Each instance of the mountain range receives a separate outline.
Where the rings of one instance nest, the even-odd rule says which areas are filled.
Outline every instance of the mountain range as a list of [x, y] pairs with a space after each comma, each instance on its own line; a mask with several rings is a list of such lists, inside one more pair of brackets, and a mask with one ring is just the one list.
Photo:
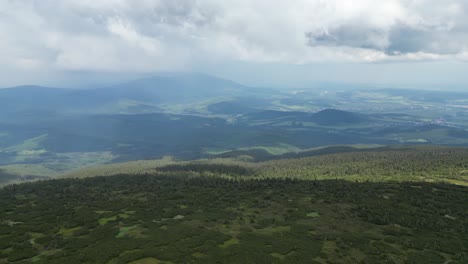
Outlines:
[[250, 87], [228, 80], [202, 74], [184, 73], [166, 73], [100, 88], [84, 89], [67, 89], [44, 87], [31, 85], [0, 89], [0, 167], [10, 179], [13, 172], [25, 176], [58, 174], [87, 166], [124, 161], [160, 158], [164, 156], [172, 156], [178, 159], [192, 159], [232, 154], [261, 153], [266, 157], [281, 155], [329, 145], [388, 145], [411, 144], [468, 145], [468, 115], [463, 107], [468, 100], [468, 93], [451, 94], [444, 91], [442, 101], [432, 100], [441, 92], [403, 90], [342, 88], [293, 90]]

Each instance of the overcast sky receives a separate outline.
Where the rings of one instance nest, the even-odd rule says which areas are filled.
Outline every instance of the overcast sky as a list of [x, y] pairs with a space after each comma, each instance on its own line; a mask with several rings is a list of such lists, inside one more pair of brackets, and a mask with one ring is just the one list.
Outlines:
[[399, 85], [441, 85], [457, 85], [463, 87], [468, 80], [468, 0], [304, 0], [284, 1], [262, 0], [0, 0], [0, 86], [30, 83], [53, 83], [71, 86], [81, 78], [101, 76], [108, 78], [162, 71], [197, 71], [229, 78], [252, 85], [303, 86], [315, 82], [340, 82]]

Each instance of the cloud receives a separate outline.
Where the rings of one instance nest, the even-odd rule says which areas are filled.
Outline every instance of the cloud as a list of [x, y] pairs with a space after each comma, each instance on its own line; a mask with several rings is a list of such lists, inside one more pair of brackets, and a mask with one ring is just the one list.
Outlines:
[[41, 68], [41, 62], [37, 60], [33, 59], [23, 58], [18, 58], [18, 59], [16, 62], [16, 66], [23, 69], [38, 69], [40, 66]]
[[55, 70], [94, 70], [127, 71], [178, 70], [209, 62], [233, 61], [301, 64], [321, 61], [342, 62], [381, 62], [427, 60], [466, 60], [468, 47], [468, 2], [464, 0], [388, 0], [384, 1], [366, 0], [343, 1], [339, 0], [302, 0], [292, 1], [243, 0], [233, 1], [203, 0], [94, 0], [69, 1], [48, 0], [0, 1], [0, 54], [2, 67], [36, 68], [43, 67]]
[[149, 54], [159, 55], [158, 54], [162, 48], [158, 40], [154, 38], [148, 37], [137, 32], [133, 27], [133, 26], [119, 19], [109, 19], [107, 24], [109, 32], [110, 32], [118, 36], [126, 42], [131, 45], [142, 49]]

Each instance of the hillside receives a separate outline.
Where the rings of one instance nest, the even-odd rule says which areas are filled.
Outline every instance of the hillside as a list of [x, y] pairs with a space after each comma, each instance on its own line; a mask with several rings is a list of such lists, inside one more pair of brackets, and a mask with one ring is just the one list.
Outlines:
[[18, 183], [23, 182], [38, 180], [43, 180], [51, 178], [48, 176], [55, 176], [55, 175], [50, 174], [47, 176], [43, 175], [39, 175], [38, 176], [37, 171], [32, 172], [29, 174], [17, 174], [13, 172], [15, 171], [10, 169], [10, 172], [7, 171], [3, 169], [0, 169], [0, 187], [6, 185]]
[[[468, 259], [468, 207], [465, 202], [468, 198], [468, 187], [457, 185], [467, 185], [468, 150], [464, 148], [426, 147], [407, 147], [403, 148], [376, 148], [347, 152], [325, 153], [301, 158], [274, 160], [256, 163], [229, 159], [217, 159], [180, 162], [168, 159], [157, 161], [141, 161], [79, 171], [62, 179], [8, 186], [0, 190], [0, 263], [248, 263], [253, 260], [258, 263], [465, 263]], [[90, 177], [97, 175], [109, 175], [106, 177]]]
[[132, 81], [108, 87], [78, 92], [85, 97], [104, 97], [111, 96], [120, 100], [125, 99], [140, 102], [154, 103], [158, 104], [163, 103], [183, 103], [196, 102], [200, 100], [205, 100], [209, 98], [228, 97], [236, 95], [245, 94], [248, 88], [235, 82], [202, 74], [182, 73], [170, 73], [166, 74], [156, 74], [153, 76]]
[[[130, 161], [159, 159], [165, 156], [186, 160], [254, 154], [256, 161], [283, 158], [277, 156], [291, 152], [299, 152], [331, 145], [386, 145], [421, 144], [451, 146], [468, 146], [468, 116], [465, 110], [467, 100], [462, 93], [444, 92], [444, 102], [422, 99], [436, 97], [441, 93], [428, 91], [399, 90], [392, 93], [386, 89], [366, 90], [340, 90], [322, 91], [315, 89], [294, 90], [250, 87], [232, 81], [203, 74], [187, 73], [158, 73], [143, 78], [106, 87], [87, 89], [62, 89], [30, 85], [4, 89], [0, 89], [0, 169], [18, 178], [54, 176], [91, 166]], [[291, 159], [299, 156], [289, 153]]]
[[326, 109], [311, 115], [311, 121], [321, 125], [338, 125], [355, 124], [364, 122], [367, 120], [364, 116], [359, 114], [346, 111], [339, 110], [333, 109]]
[[[142, 174], [153, 174], [182, 173], [194, 176], [214, 176], [237, 180], [240, 176], [236, 174], [231, 175], [229, 167], [223, 172], [216, 169], [212, 171], [211, 167], [234, 166], [241, 168], [246, 171], [241, 178], [255, 179], [278, 178], [287, 178], [305, 180], [343, 180], [365, 182], [409, 181], [440, 182], [452, 183], [468, 186], [468, 148], [422, 146], [418, 147], [385, 147], [361, 148], [345, 146], [333, 146], [314, 150], [271, 156], [267, 156], [263, 153], [255, 151], [237, 152], [232, 153], [228, 156], [221, 155], [217, 158], [188, 161], [177, 161], [167, 158], [159, 160], [129, 162], [92, 167], [65, 174], [64, 177], [73, 178], [127, 174], [135, 175]], [[255, 163], [251, 160], [261, 160]], [[164, 169], [170, 165], [170, 170]]]
[[123, 112], [136, 113], [152, 113], [161, 111], [158, 105], [166, 103], [176, 104], [185, 103], [194, 103], [219, 97], [223, 98], [242, 95], [248, 96], [262, 91], [241, 85], [231, 81], [201, 74], [183, 73], [173, 73], [171, 74], [156, 74], [152, 76], [108, 87], [88, 89], [63, 89], [35, 86], [24, 86], [0, 89], [0, 120], [4, 119], [11, 122], [16, 120], [7, 118], [13, 114], [21, 117], [28, 115], [41, 116], [33, 112], [39, 110], [43, 112], [48, 111], [63, 114], [100, 114], [107, 113], [114, 114]]

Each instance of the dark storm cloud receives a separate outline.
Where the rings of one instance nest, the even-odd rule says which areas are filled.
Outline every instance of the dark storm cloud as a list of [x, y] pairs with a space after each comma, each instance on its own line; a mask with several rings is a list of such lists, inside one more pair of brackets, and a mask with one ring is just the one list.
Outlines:
[[411, 27], [403, 24], [396, 24], [387, 30], [376, 28], [371, 28], [365, 25], [343, 25], [337, 28], [331, 29], [327, 32], [314, 33], [310, 32], [306, 33], [309, 46], [344, 46], [365, 49], [370, 49], [384, 52], [385, 54], [394, 56], [409, 53], [416, 53], [423, 52], [443, 55], [456, 54], [463, 50], [468, 42], [468, 31], [458, 29], [422, 28]]
[[325, 25], [321, 28], [312, 30], [305, 33], [308, 45], [312, 47], [344, 47], [373, 50], [392, 56], [421, 53], [431, 54], [437, 56], [457, 55], [466, 52], [468, 40], [468, 22], [467, 18], [468, 1], [437, 1], [427, 0], [425, 1], [398, 1], [400, 9], [395, 9], [393, 16], [389, 13], [383, 12], [381, 18], [373, 17], [372, 11], [355, 16], [351, 16]]
[[342, 26], [322, 32], [315, 33], [309, 32], [305, 34], [308, 39], [309, 46], [346, 46], [356, 48], [380, 50], [384, 48], [385, 44], [381, 42], [385, 40], [386, 34], [377, 28], [367, 28], [366, 26], [358, 25], [342, 25]]

